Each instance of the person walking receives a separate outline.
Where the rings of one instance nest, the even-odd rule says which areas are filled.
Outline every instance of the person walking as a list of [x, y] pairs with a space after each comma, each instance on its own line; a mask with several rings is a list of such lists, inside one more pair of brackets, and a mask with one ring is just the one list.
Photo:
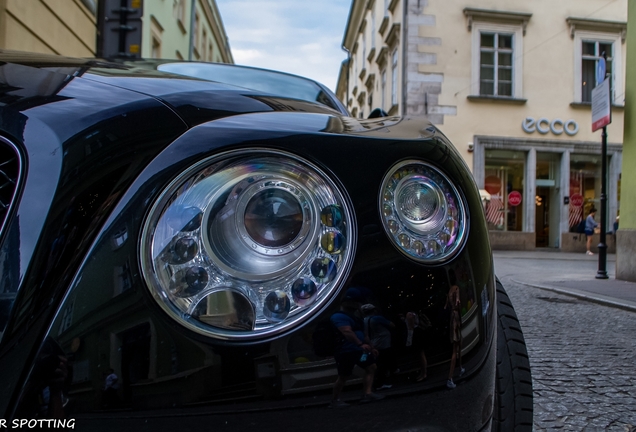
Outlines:
[[420, 324], [418, 315], [414, 312], [408, 312], [405, 317], [406, 331], [406, 337], [405, 346], [406, 352], [411, 356], [415, 356], [418, 358], [420, 365], [419, 373], [415, 379], [416, 382], [420, 382], [427, 379], [427, 360], [424, 347], [425, 345], [424, 330]]
[[596, 209], [592, 206], [586, 219], [585, 228], [585, 232], [587, 240], [586, 244], [587, 248], [586, 255], [593, 255], [595, 254], [591, 251], [591, 247], [594, 233], [599, 224], [595, 222], [594, 216], [595, 218]]
[[454, 389], [456, 385], [453, 380], [456, 363], [458, 361], [460, 370], [459, 376], [461, 377], [466, 371], [462, 366], [461, 351], [462, 344], [461, 325], [461, 304], [459, 288], [457, 284], [457, 279], [454, 270], [450, 269], [448, 273], [450, 286], [448, 294], [445, 308], [450, 309], [450, 341], [452, 345], [452, 352], [449, 373], [447, 383], [448, 389]]
[[372, 304], [365, 304], [360, 308], [364, 316], [364, 322], [365, 338], [370, 341], [373, 348], [378, 349], [377, 366], [377, 370], [375, 374], [375, 383], [374, 387], [379, 390], [391, 388], [391, 384], [385, 382], [388, 374], [392, 371], [396, 369], [395, 360], [392, 344], [392, 337], [391, 332], [396, 328], [395, 324], [379, 314], [378, 309]]
[[359, 317], [359, 310], [364, 298], [357, 288], [349, 288], [341, 305], [340, 311], [333, 314], [330, 318], [331, 322], [341, 333], [343, 337], [343, 341], [337, 349], [334, 355], [338, 376], [333, 388], [332, 399], [329, 408], [343, 408], [350, 405], [339, 398], [347, 380], [352, 374], [355, 364], [364, 370], [363, 387], [363, 396], [360, 403], [366, 403], [384, 399], [383, 395], [376, 394], [372, 390], [375, 372], [377, 368], [376, 361], [377, 351], [365, 337], [363, 320]]

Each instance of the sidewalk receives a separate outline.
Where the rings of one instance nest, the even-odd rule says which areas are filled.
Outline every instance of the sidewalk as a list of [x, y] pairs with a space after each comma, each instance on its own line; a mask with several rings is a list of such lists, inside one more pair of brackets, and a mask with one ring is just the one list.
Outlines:
[[503, 281], [508, 280], [517, 283], [544, 289], [613, 307], [616, 307], [636, 312], [636, 282], [629, 282], [615, 279], [615, 267], [616, 259], [615, 254], [608, 254], [606, 268], [609, 279], [596, 279], [598, 268], [598, 255], [588, 256], [584, 254], [562, 252], [555, 249], [540, 249], [533, 251], [493, 251], [496, 275]]

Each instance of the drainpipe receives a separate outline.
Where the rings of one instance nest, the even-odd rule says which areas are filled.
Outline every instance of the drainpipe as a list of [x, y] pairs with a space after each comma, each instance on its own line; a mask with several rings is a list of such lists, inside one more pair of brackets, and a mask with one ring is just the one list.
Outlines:
[[343, 51], [347, 53], [346, 79], [346, 91], [344, 105], [346, 110], [348, 111], [349, 89], [350, 74], [351, 54], [349, 50], [343, 45], [341, 47]]
[[409, 4], [410, 0], [402, 0], [403, 13], [402, 36], [402, 106], [400, 111], [402, 116], [406, 115], [407, 111], [407, 85], [408, 57], [407, 59], [408, 51], [408, 22], [407, 24]]
[[196, 0], [192, 0], [191, 3], [191, 10], [190, 31], [188, 61], [192, 61], [193, 57], [194, 43], [194, 27], [196, 7]]

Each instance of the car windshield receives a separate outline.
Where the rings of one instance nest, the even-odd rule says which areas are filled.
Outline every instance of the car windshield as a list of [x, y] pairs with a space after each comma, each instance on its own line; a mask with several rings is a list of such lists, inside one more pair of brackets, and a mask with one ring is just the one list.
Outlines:
[[310, 80], [301, 77], [273, 71], [222, 64], [174, 62], [157, 65], [158, 70], [175, 74], [213, 81], [265, 92], [283, 97], [321, 103], [342, 113], [343, 109], [335, 100], [335, 96], [325, 88]]

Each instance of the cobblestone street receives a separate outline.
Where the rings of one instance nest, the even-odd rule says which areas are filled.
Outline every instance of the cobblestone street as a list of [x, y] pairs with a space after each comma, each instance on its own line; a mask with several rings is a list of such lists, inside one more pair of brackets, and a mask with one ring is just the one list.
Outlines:
[[517, 283], [507, 270], [505, 259], [497, 262], [498, 273], [513, 302], [525, 335], [532, 369], [534, 393], [534, 431], [562, 430], [575, 431], [636, 431], [636, 313], [585, 301]]

